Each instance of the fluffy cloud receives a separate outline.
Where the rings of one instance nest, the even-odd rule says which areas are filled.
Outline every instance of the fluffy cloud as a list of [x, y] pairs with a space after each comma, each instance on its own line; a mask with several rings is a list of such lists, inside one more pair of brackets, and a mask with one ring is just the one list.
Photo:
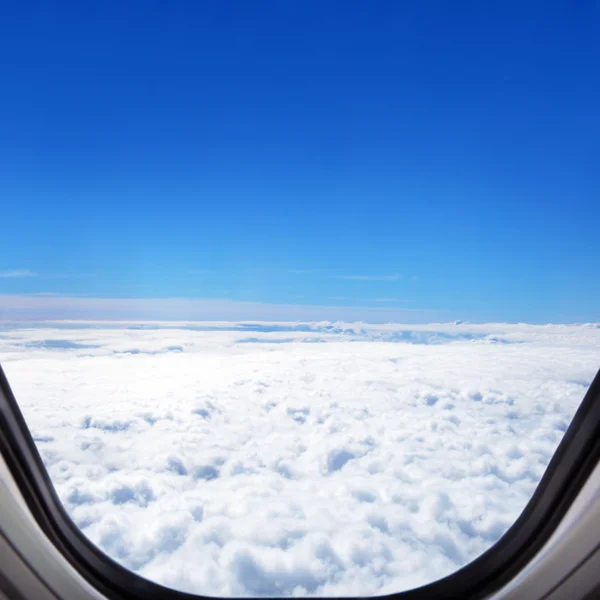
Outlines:
[[417, 326], [347, 324], [223, 323], [104, 324], [48, 323], [6, 326], [0, 333], [0, 358], [61, 499], [82, 531], [112, 557], [145, 577], [182, 590], [211, 595], [364, 595], [390, 593], [420, 585], [451, 573], [490, 547], [516, 519], [533, 492], [600, 363], [600, 329], [597, 325], [553, 326], [456, 324]]

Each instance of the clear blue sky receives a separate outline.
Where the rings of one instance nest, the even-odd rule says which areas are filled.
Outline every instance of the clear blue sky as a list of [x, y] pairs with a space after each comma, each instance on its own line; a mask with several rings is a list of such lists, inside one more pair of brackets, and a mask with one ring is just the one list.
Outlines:
[[361, 307], [440, 311], [450, 319], [530, 321], [600, 321], [600, 2], [398, 2], [255, 1], [143, 2], [13, 2], [0, 5], [0, 193], [2, 232], [0, 239], [0, 295], [55, 293], [66, 297], [223, 299], [273, 304]]

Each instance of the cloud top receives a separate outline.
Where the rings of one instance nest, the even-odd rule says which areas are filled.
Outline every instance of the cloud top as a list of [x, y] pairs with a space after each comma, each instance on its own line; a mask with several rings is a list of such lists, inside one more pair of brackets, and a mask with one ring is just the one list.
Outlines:
[[59, 495], [77, 526], [108, 555], [141, 575], [177, 589], [214, 596], [347, 596], [387, 594], [418, 586], [450, 574], [489, 548], [511, 525], [528, 502], [600, 363], [600, 328], [597, 324], [540, 326], [495, 324], [379, 325], [337, 322], [238, 322], [72, 323], [5, 324], [0, 330], [0, 358]]

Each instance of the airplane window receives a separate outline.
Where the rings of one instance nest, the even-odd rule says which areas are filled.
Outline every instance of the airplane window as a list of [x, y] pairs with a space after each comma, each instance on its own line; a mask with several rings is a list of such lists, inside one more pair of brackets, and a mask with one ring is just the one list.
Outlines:
[[79, 530], [108, 556], [143, 577], [181, 591], [212, 596], [374, 596], [415, 588], [452, 574], [493, 546], [517, 519], [532, 495], [600, 365], [600, 330], [597, 225], [600, 220], [600, 176], [592, 159], [600, 133], [600, 89], [593, 75], [600, 48], [588, 9], [549, 5], [457, 6], [444, 3], [228, 2], [10, 7], [0, 22], [0, 48], [6, 57], [0, 109], [6, 118], [0, 151], [3, 234], [0, 238], [0, 360], [60, 500]]

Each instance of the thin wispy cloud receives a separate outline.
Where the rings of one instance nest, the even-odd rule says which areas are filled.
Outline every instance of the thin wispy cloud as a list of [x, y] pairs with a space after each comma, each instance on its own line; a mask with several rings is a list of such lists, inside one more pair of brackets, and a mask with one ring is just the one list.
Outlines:
[[24, 297], [40, 298], [40, 300], [47, 299], [76, 298], [87, 298], [92, 297], [90, 293], [57, 292], [45, 291], [37, 292], [25, 293], [21, 295]]
[[206, 268], [191, 268], [193, 269], [188, 269], [187, 272], [190, 275], [204, 275], [210, 273], [210, 270]]
[[98, 276], [94, 273], [45, 273], [43, 274], [36, 274], [36, 276], [51, 279], [67, 279], [88, 278], [92, 278]]
[[93, 273], [39, 273], [32, 271], [29, 269], [13, 269], [11, 270], [0, 271], [0, 278], [34, 278], [32, 277], [43, 279], [62, 279], [85, 278], [96, 276]]
[[401, 275], [397, 274], [370, 275], [351, 274], [347, 275], [342, 274], [340, 275], [332, 275], [333, 278], [338, 279], [348, 280], [365, 281], [396, 281], [401, 279]]
[[274, 267], [253, 267], [242, 270], [246, 273], [250, 272], [273, 273], [284, 273], [301, 275], [306, 274], [325, 274], [332, 272], [339, 271], [339, 269], [315, 268], [296, 268]]
[[356, 303], [361, 303], [362, 306], [368, 306], [374, 303], [403, 303], [414, 302], [411, 300], [407, 300], [403, 298], [395, 297], [368, 298], [360, 297], [338, 296], [328, 296], [326, 299], [336, 301], [352, 301]]
[[14, 270], [0, 271], [0, 278], [15, 278], [36, 277], [38, 274], [28, 269], [12, 269]]
[[110, 319], [207, 321], [243, 320], [312, 321], [349, 321], [421, 323], [426, 322], [448, 322], [454, 320], [454, 316], [444, 310], [421, 308], [409, 308], [393, 306], [355, 306], [304, 304], [282, 304], [210, 298], [119, 298], [79, 296], [72, 294], [68, 296], [58, 295], [0, 294], [0, 320], [41, 319]]

